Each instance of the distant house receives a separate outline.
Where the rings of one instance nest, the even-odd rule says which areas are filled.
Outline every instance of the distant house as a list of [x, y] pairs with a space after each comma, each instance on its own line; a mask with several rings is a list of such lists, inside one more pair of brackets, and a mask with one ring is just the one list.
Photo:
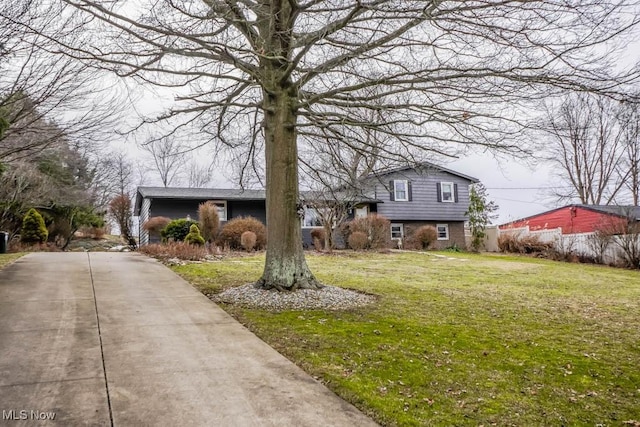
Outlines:
[[417, 228], [423, 225], [430, 225], [436, 228], [438, 237], [435, 247], [440, 249], [455, 245], [465, 248], [464, 223], [469, 219], [466, 215], [469, 205], [469, 188], [471, 184], [479, 182], [476, 178], [445, 168], [428, 163], [424, 163], [417, 167], [406, 167], [390, 170], [367, 177], [363, 183], [364, 187], [370, 189], [364, 193], [372, 198], [381, 200], [383, 203], [364, 205], [355, 212], [355, 216], [364, 215], [370, 211], [384, 216], [391, 221], [391, 238], [396, 239], [403, 239], [411, 234]]
[[561, 229], [563, 234], [591, 233], [600, 229], [617, 225], [629, 219], [640, 221], [640, 207], [626, 206], [612, 206], [592, 205], [572, 204], [507, 223], [499, 226], [500, 231], [519, 228], [528, 227], [530, 231]]
[[[369, 176], [362, 180], [363, 194], [355, 203], [351, 216], [358, 217], [373, 213], [381, 214], [391, 220], [391, 238], [398, 240], [409, 236], [414, 229], [422, 225], [436, 226], [438, 237], [436, 247], [443, 248], [456, 244], [461, 247], [465, 247], [464, 230], [465, 214], [469, 205], [469, 185], [479, 181], [472, 177], [425, 162], [422, 166], [398, 168]], [[134, 215], [138, 216], [141, 225], [152, 216], [165, 216], [171, 218], [197, 218], [198, 204], [211, 200], [218, 206], [221, 222], [235, 217], [251, 215], [266, 222], [265, 191], [259, 190], [203, 189], [150, 187], [139, 187], [136, 195]], [[305, 245], [311, 245], [310, 231], [320, 226], [319, 220], [313, 209], [306, 206], [301, 223]], [[139, 240], [141, 245], [150, 243], [150, 235], [140, 226]]]

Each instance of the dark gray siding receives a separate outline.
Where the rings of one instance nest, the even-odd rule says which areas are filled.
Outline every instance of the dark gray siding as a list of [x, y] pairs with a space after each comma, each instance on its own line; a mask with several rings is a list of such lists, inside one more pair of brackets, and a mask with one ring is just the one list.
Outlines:
[[227, 204], [227, 214], [229, 219], [241, 216], [251, 216], [266, 224], [266, 206], [264, 201], [229, 201]]
[[[469, 190], [470, 180], [442, 171], [431, 171], [420, 173], [410, 170], [387, 175], [373, 181], [374, 191], [369, 196], [384, 201], [377, 206], [377, 213], [382, 215], [393, 221], [406, 220], [463, 221], [467, 219], [465, 215], [469, 205]], [[392, 201], [390, 197], [389, 182], [394, 179], [411, 181], [412, 195], [412, 201]], [[458, 194], [458, 201], [454, 203], [450, 202], [438, 202], [437, 184], [441, 182], [450, 182], [457, 184]]]
[[[185, 218], [189, 215], [193, 220], [197, 220], [198, 214], [198, 206], [207, 200], [190, 200], [168, 199], [154, 199], [151, 204], [150, 212], [149, 216], [164, 216], [172, 219]], [[234, 218], [240, 216], [252, 216], [263, 222], [266, 222], [265, 201], [227, 201], [227, 215], [228, 219]]]

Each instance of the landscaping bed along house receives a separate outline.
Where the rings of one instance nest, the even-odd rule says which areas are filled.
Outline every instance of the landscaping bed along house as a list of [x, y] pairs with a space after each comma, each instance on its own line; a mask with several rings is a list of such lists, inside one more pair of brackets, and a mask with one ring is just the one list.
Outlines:
[[[282, 297], [275, 291], [267, 291], [278, 303], [259, 305], [248, 284], [259, 279], [264, 263], [264, 254], [218, 257], [205, 262], [175, 263], [171, 268], [211, 298], [261, 338], [382, 425], [589, 426], [640, 426], [640, 272], [600, 266], [564, 263], [521, 256], [488, 255], [442, 252], [389, 252], [383, 253], [338, 251], [331, 254], [307, 253], [307, 261], [322, 283], [348, 290], [354, 303], [318, 309], [304, 303], [319, 297], [315, 294]], [[294, 298], [299, 304], [281, 303], [283, 298]]]

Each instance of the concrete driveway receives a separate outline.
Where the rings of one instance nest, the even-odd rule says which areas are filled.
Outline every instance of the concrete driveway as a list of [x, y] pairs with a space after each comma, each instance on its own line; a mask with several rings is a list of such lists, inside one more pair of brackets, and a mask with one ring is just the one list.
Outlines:
[[7, 425], [192, 426], [356, 426], [375, 425], [372, 421], [298, 368], [247, 330], [179, 277], [156, 261], [138, 254], [116, 253], [35, 253], [24, 257], [0, 272], [0, 424]]

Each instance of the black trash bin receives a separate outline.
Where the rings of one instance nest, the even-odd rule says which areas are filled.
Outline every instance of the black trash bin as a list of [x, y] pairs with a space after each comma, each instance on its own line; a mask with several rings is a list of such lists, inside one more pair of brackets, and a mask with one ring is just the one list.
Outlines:
[[0, 232], [0, 254], [2, 254], [7, 253], [8, 247], [8, 240], [9, 234], [5, 232]]

